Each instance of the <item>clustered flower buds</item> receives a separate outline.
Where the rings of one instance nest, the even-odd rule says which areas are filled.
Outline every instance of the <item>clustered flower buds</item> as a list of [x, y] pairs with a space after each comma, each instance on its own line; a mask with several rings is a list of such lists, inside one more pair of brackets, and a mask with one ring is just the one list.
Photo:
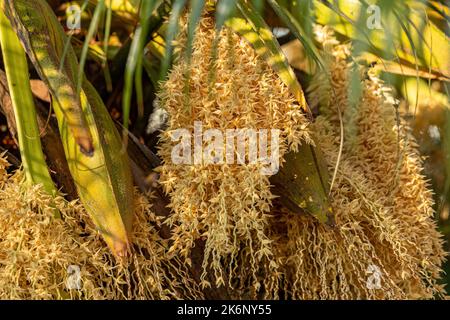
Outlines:
[[[361, 99], [354, 107], [348, 102], [350, 69], [357, 67], [349, 62], [350, 46], [339, 44], [327, 28], [316, 28], [317, 39], [322, 43], [327, 72], [317, 72], [308, 91], [311, 104], [320, 108], [321, 114], [312, 125], [307, 122], [287, 88], [265, 62], [257, 56], [249, 44], [227, 29], [222, 30], [218, 43], [216, 60], [212, 60], [215, 31], [212, 18], [203, 18], [198, 28], [192, 56], [188, 63], [180, 48], [178, 60], [158, 96], [161, 106], [167, 110], [170, 124], [163, 134], [159, 154], [162, 158], [161, 181], [171, 200], [172, 215], [169, 220], [173, 234], [171, 251], [182, 255], [189, 262], [191, 248], [199, 241], [206, 242], [202, 279], [206, 285], [209, 273], [217, 284], [231, 285], [236, 290], [236, 297], [296, 298], [306, 299], [327, 298], [405, 298], [432, 297], [443, 291], [437, 283], [444, 255], [441, 238], [433, 220], [431, 192], [421, 172], [422, 166], [415, 143], [403, 121], [397, 120], [396, 105], [389, 88], [368, 70], [357, 70], [362, 74], [367, 73], [362, 83]], [[336, 216], [336, 228], [328, 228], [310, 216], [289, 212], [272, 194], [267, 176], [260, 175], [258, 165], [197, 165], [175, 164], [170, 160], [174, 143], [170, 137], [172, 131], [181, 128], [192, 129], [195, 121], [201, 121], [206, 128], [276, 128], [281, 130], [280, 159], [288, 150], [295, 150], [298, 144], [310, 142], [308, 131], [312, 129], [332, 171], [338, 159], [340, 136], [339, 111], [344, 121], [345, 140], [331, 199]], [[185, 38], [178, 39], [182, 49]]]

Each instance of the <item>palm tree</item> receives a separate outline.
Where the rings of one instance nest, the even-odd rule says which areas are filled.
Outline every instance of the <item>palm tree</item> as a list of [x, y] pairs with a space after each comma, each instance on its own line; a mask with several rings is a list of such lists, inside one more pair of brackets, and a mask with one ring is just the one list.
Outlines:
[[[173, 192], [168, 176], [177, 170], [167, 166], [164, 133], [165, 126], [172, 130], [175, 116], [194, 119], [193, 110], [191, 77], [199, 76], [193, 68], [198, 61], [199, 48], [206, 48], [204, 61], [208, 64], [206, 96], [214, 93], [213, 87], [221, 72], [219, 60], [223, 58], [224, 35], [230, 32], [249, 45], [255, 52], [239, 51], [263, 62], [280, 82], [280, 88], [286, 88], [297, 110], [298, 122], [312, 127], [310, 135], [295, 147], [289, 139], [280, 171], [268, 180], [255, 180], [253, 193], [264, 199], [264, 185], [280, 197], [274, 203], [291, 213], [307, 214], [318, 227], [332, 230], [340, 225], [335, 220], [333, 190], [343, 185], [341, 161], [353, 148], [347, 143], [356, 139], [356, 119], [364, 114], [369, 80], [375, 73], [402, 103], [394, 104], [397, 133], [397, 171], [401, 172], [403, 155], [411, 142], [407, 131], [403, 132], [404, 118], [413, 129], [423, 154], [434, 155], [425, 165], [441, 168], [438, 175], [429, 170], [435, 192], [435, 209], [443, 218], [448, 210], [450, 181], [448, 89], [450, 75], [448, 2], [439, 1], [408, 0], [404, 1], [338, 1], [326, 0], [280, 1], [221, 0], [215, 1], [189, 0], [87, 0], [74, 2], [62, 1], [3, 1], [0, 23], [4, 76], [0, 70], [0, 93], [2, 109], [7, 118], [12, 138], [17, 140], [19, 151], [8, 150], [9, 158], [20, 157], [28, 185], [41, 184], [54, 199], [53, 208], [55, 219], [65, 219], [57, 200], [63, 194], [67, 200], [79, 198], [110, 250], [118, 260], [124, 260], [133, 252], [133, 218], [136, 200], [133, 181], [144, 194], [151, 190], [157, 195], [152, 204], [171, 228], [157, 226], [162, 237], [179, 243], [170, 247], [168, 254], [180, 246], [179, 254], [192, 264], [190, 271], [197, 284], [215, 283], [221, 290], [201, 289], [203, 296], [221, 298], [235, 295], [227, 284], [245, 287], [238, 279], [227, 279], [240, 272], [222, 273], [222, 259], [229, 250], [245, 250], [224, 240], [215, 244], [206, 217], [195, 221], [202, 226], [188, 227], [191, 217], [182, 208], [189, 206], [188, 193]], [[314, 132], [316, 118], [330, 113], [331, 105], [337, 105], [335, 134], [339, 145], [335, 160], [329, 161], [329, 150], [322, 150], [320, 132]], [[345, 101], [324, 102], [326, 89], [336, 90], [333, 72], [337, 43], [345, 45], [346, 86], [343, 94], [328, 93]], [[256, 230], [245, 239], [266, 244], [285, 236], [278, 231]], [[425, 104], [435, 100], [441, 116], [436, 125], [429, 120]], [[170, 111], [169, 95], [182, 97], [178, 111]], [[268, 273], [278, 264], [287, 262], [267, 254], [269, 262]], [[243, 297], [263, 297], [265, 293], [248, 288]], [[423, 140], [423, 128], [434, 134], [435, 139]], [[295, 288], [283, 293], [289, 298], [297, 297]], [[448, 219], [442, 222], [442, 229], [448, 239]], [[210, 43], [206, 46], [198, 44], [206, 34]], [[189, 174], [183, 171], [176, 179], [190, 178]], [[206, 33], [204, 21], [214, 21]], [[164, 189], [156, 185], [160, 173]], [[189, 236], [177, 234], [180, 229], [189, 231]], [[196, 182], [196, 176], [187, 185], [185, 191]], [[297, 227], [284, 221], [286, 229]], [[245, 259], [237, 252], [233, 259]], [[271, 211], [261, 205], [260, 212]], [[172, 212], [165, 207], [170, 201]], [[183, 78], [177, 83], [175, 75]], [[28, 69], [27, 56], [32, 66]]]

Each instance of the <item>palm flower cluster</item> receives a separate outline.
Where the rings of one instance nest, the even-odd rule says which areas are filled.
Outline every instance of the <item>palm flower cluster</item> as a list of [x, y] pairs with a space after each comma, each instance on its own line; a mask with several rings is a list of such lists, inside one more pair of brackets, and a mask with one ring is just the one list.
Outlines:
[[[161, 136], [162, 141], [159, 153], [164, 163], [160, 170], [160, 180], [165, 190], [170, 196], [173, 213], [168, 222], [173, 228], [173, 244], [170, 251], [183, 255], [189, 262], [190, 249], [199, 241], [205, 240], [205, 250], [203, 266], [203, 284], [207, 284], [205, 276], [209, 267], [213, 270], [217, 284], [231, 282], [241, 270], [243, 261], [247, 261], [249, 273], [256, 278], [256, 268], [263, 260], [275, 266], [270, 247], [270, 241], [265, 233], [273, 196], [271, 192], [268, 177], [260, 173], [263, 164], [246, 162], [242, 164], [233, 163], [211, 164], [175, 164], [172, 158], [172, 151], [177, 142], [172, 141], [173, 131], [182, 128], [194, 132], [194, 122], [201, 122], [204, 130], [214, 128], [224, 132], [228, 129], [280, 129], [279, 152], [282, 157], [288, 149], [295, 149], [302, 140], [309, 140], [306, 120], [294, 98], [276, 74], [265, 62], [258, 58], [250, 45], [228, 29], [223, 29], [217, 39], [215, 35], [214, 19], [205, 16], [200, 22], [196, 34], [191, 58], [187, 57], [179, 49], [179, 57], [158, 96], [159, 103], [170, 115], [168, 127]], [[180, 47], [184, 47], [185, 37], [181, 36], [178, 40]], [[270, 151], [270, 142], [267, 146], [267, 155]]]
[[273, 232], [271, 238], [276, 248], [275, 255], [283, 266], [284, 293], [291, 297], [313, 299], [340, 299], [344, 298], [375, 299], [431, 298], [443, 294], [443, 289], [437, 282], [441, 271], [440, 267], [444, 259], [443, 242], [433, 219], [432, 194], [422, 173], [422, 163], [409, 129], [396, 115], [396, 102], [388, 88], [369, 70], [363, 84], [362, 96], [355, 110], [349, 107], [348, 102], [350, 69], [354, 67], [349, 61], [350, 48], [337, 42], [327, 28], [317, 28], [317, 35], [322, 44], [328, 73], [318, 73], [313, 80], [309, 89], [309, 100], [319, 105], [322, 115], [318, 117], [312, 127], [318, 138], [317, 142], [325, 153], [331, 170], [335, 167], [339, 151], [339, 112], [345, 120], [351, 113], [356, 128], [351, 136], [344, 141], [343, 153], [339, 163], [338, 175], [331, 194], [337, 227], [333, 230], [326, 228], [307, 216], [294, 215], [283, 208], [278, 208], [272, 225]]
[[[61, 197], [51, 198], [38, 186], [26, 185], [22, 172], [7, 174], [8, 163], [0, 155], [0, 298], [27, 299], [140, 299], [203, 298], [202, 287], [212, 282], [230, 287], [231, 298], [354, 299], [385, 299], [430, 298], [444, 296], [443, 289], [438, 283], [445, 254], [442, 248], [442, 240], [433, 220], [432, 194], [422, 172], [422, 162], [408, 125], [397, 114], [397, 103], [388, 87], [370, 71], [354, 65], [350, 58], [350, 47], [339, 43], [327, 28], [317, 28], [316, 32], [326, 64], [324, 70], [315, 74], [308, 89], [308, 101], [319, 108], [320, 114], [312, 124], [308, 122], [289, 90], [265, 61], [258, 56], [250, 45], [227, 28], [216, 34], [213, 18], [203, 17], [198, 26], [191, 56], [185, 55], [186, 29], [178, 40], [178, 59], [158, 95], [158, 105], [169, 114], [168, 128], [162, 133], [159, 152], [164, 164], [159, 168], [161, 184], [169, 196], [172, 213], [166, 221], [171, 227], [172, 235], [170, 241], [162, 239], [158, 231], [162, 224], [151, 209], [151, 196], [136, 195], [136, 216], [131, 237], [133, 252], [126, 261], [117, 261], [109, 251], [79, 201], [67, 202]], [[279, 164], [287, 152], [296, 151], [301, 143], [312, 143], [309, 133], [314, 132], [315, 144], [322, 149], [330, 170], [338, 169], [330, 196], [335, 216], [335, 227], [325, 226], [309, 215], [290, 212], [272, 193], [269, 177], [260, 173], [266, 163], [173, 163], [173, 149], [180, 141], [172, 141], [173, 133], [180, 128], [194, 133], [195, 123], [201, 123], [204, 129], [279, 129]], [[200, 283], [195, 283], [188, 270], [193, 246], [204, 246], [203, 268]], [[350, 72], [356, 68], [363, 78], [360, 100], [349, 104]], [[73, 267], [79, 267], [79, 288], [69, 288]], [[344, 144], [340, 155], [340, 118], [344, 119]], [[54, 219], [55, 209], [60, 211], [62, 219]], [[202, 148], [209, 144], [202, 139]], [[271, 153], [269, 142], [266, 152]]]
[[[142, 195], [136, 197], [136, 218], [132, 237], [134, 251], [128, 261], [117, 262], [104, 243], [87, 214], [78, 201], [68, 203], [61, 196], [53, 200], [40, 186], [30, 187], [24, 183], [23, 173], [19, 171], [10, 177], [6, 173], [7, 162], [0, 156], [0, 299], [155, 299], [202, 298], [201, 294], [184, 267], [176, 258], [169, 259], [166, 254], [167, 250], [167, 243], [159, 237], [156, 227], [159, 223], [151, 209], [148, 199]], [[55, 207], [61, 212], [63, 219], [53, 218]]]
[[[445, 254], [440, 236], [433, 221], [432, 194], [422, 173], [422, 164], [409, 129], [396, 113], [396, 102], [387, 86], [368, 70], [358, 70], [364, 78], [362, 94], [357, 105], [349, 106], [349, 73], [355, 66], [349, 60], [350, 46], [339, 44], [327, 28], [317, 28], [317, 39], [321, 44], [327, 71], [316, 73], [308, 91], [310, 104], [320, 106], [321, 114], [310, 126], [286, 87], [264, 61], [257, 56], [249, 44], [227, 30], [221, 31], [215, 60], [211, 60], [215, 35], [212, 19], [206, 17], [201, 20], [190, 60], [181, 54], [159, 95], [161, 106], [167, 110], [170, 117], [168, 129], [163, 133], [160, 154], [164, 161], [160, 170], [162, 183], [171, 200], [172, 215], [168, 222], [173, 226], [172, 252], [180, 253], [189, 261], [189, 251], [199, 241], [205, 241], [203, 280], [211, 269], [218, 284], [225, 283], [235, 289], [236, 297], [251, 297], [317, 299], [367, 298], [373, 299], [430, 298], [444, 294], [438, 282]], [[336, 228], [322, 225], [311, 216], [290, 212], [272, 195], [269, 180], [260, 174], [257, 165], [176, 165], [171, 160], [171, 151], [175, 143], [171, 139], [171, 132], [179, 128], [193, 129], [194, 121], [202, 121], [205, 127], [222, 129], [245, 127], [282, 129], [280, 158], [289, 150], [295, 150], [299, 143], [310, 143], [308, 131], [312, 129], [326, 157], [330, 170], [335, 169], [340, 147], [340, 115], [346, 125], [352, 118], [353, 128], [346, 128], [343, 150], [338, 166], [338, 173], [330, 196], [336, 216]], [[178, 42], [183, 47], [183, 38]]]

